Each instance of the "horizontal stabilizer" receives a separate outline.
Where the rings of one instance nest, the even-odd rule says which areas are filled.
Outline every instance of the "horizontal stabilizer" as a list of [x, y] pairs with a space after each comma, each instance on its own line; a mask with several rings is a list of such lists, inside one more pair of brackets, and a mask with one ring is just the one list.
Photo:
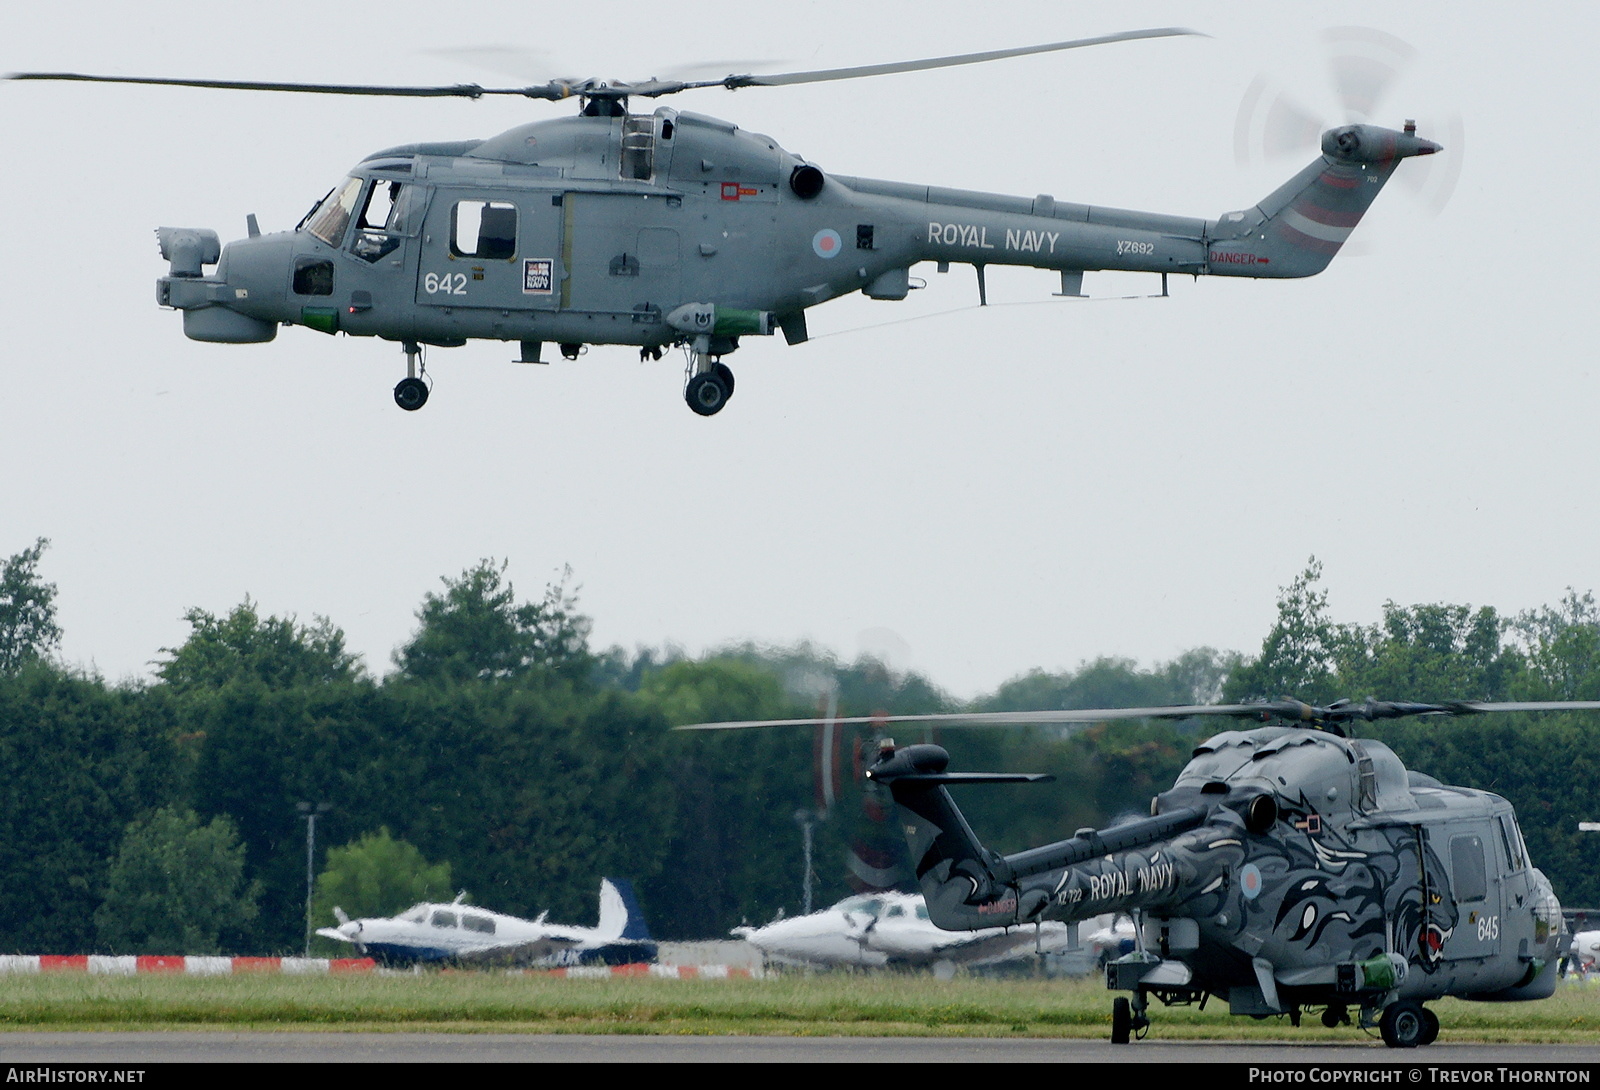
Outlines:
[[868, 778], [885, 782], [936, 784], [1017, 783], [1052, 782], [1056, 777], [1052, 774], [982, 773], [978, 772], [956, 773], [912, 773], [877, 775], [869, 770], [867, 774]]

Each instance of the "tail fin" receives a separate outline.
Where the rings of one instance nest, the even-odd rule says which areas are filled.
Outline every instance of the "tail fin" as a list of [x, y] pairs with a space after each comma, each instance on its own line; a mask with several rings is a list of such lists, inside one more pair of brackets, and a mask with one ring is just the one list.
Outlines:
[[915, 872], [934, 924], [946, 930], [973, 930], [1017, 923], [1016, 888], [1010, 884], [1010, 869], [1002, 857], [981, 845], [946, 789], [946, 783], [1026, 782], [1050, 777], [1023, 775], [945, 772], [950, 758], [944, 748], [929, 744], [910, 745], [895, 751], [887, 741], [867, 776], [888, 786], [899, 808]]
[[1253, 208], [1228, 214], [1207, 224], [1209, 270], [1210, 274], [1264, 278], [1310, 277], [1327, 267], [1403, 158], [1439, 152], [1440, 145], [1417, 137], [1410, 122], [1404, 132], [1367, 125], [1353, 125], [1327, 131], [1322, 138], [1323, 155]]
[[599, 899], [599, 918], [596, 930], [600, 938], [605, 941], [627, 940], [632, 941], [649, 941], [651, 936], [630, 882], [624, 879], [602, 878]]

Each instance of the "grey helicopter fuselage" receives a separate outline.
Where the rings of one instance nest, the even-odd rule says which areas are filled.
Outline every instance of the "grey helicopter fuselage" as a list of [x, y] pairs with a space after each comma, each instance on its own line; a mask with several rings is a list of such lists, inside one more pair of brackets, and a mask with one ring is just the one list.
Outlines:
[[944, 787], [945, 750], [913, 745], [881, 758], [871, 775], [892, 788], [933, 922], [955, 930], [1086, 918], [1106, 912], [1135, 911], [1142, 917], [1143, 950], [1110, 967], [1110, 985], [1169, 1002], [1219, 996], [1239, 1015], [1295, 1014], [1304, 1007], [1361, 1008], [1366, 1021], [1400, 1001], [1416, 1003], [1448, 994], [1489, 1001], [1547, 998], [1555, 989], [1562, 915], [1550, 883], [1529, 861], [1510, 803], [1488, 792], [1445, 785], [1407, 769], [1384, 744], [1300, 728], [1268, 727], [1222, 733], [1200, 744], [1173, 787], [1152, 800], [1152, 816], [1002, 858], [979, 845]]
[[1213, 221], [826, 174], [772, 140], [713, 118], [663, 107], [650, 114], [583, 115], [522, 125], [489, 140], [402, 146], [369, 156], [292, 231], [250, 236], [223, 246], [210, 230], [162, 228], [159, 236], [172, 270], [157, 283], [160, 303], [183, 310], [186, 335], [202, 341], [246, 343], [272, 340], [280, 323], [406, 343], [457, 346], [472, 338], [520, 342], [523, 362], [540, 362], [543, 344], [558, 343], [569, 356], [586, 344], [690, 347], [702, 374], [742, 336], [783, 332], [790, 344], [806, 341], [805, 309], [857, 290], [876, 299], [904, 299], [918, 262], [1022, 265], [1060, 271], [1062, 294], [1079, 294], [1084, 270], [1113, 270], [1279, 278], [1312, 275], [1326, 266], [1402, 158], [1439, 150], [1413, 134], [1357, 124], [1328, 132], [1321, 156], [1258, 205]]

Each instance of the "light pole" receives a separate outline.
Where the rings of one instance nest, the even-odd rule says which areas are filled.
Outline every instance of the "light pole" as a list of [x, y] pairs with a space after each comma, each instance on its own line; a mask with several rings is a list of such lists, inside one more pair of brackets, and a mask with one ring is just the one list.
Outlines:
[[314, 869], [315, 825], [317, 817], [332, 809], [331, 804], [324, 802], [314, 803], [303, 801], [296, 803], [296, 808], [302, 818], [307, 823], [306, 844], [306, 903], [304, 956], [309, 958], [312, 930], [312, 902], [314, 879]]

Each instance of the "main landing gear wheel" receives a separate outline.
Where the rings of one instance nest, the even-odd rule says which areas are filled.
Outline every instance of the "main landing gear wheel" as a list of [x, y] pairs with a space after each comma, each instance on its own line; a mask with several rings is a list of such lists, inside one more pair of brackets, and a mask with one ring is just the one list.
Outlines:
[[727, 390], [727, 398], [733, 396], [735, 385], [734, 375], [730, 368], [723, 363], [719, 362], [712, 366], [712, 373], [718, 376], [723, 382]]
[[714, 367], [713, 370], [697, 374], [690, 378], [685, 393], [686, 400], [690, 408], [696, 413], [703, 416], [712, 416], [722, 409], [731, 395], [731, 384], [725, 381]]
[[[1427, 1035], [1430, 1013], [1421, 1004], [1410, 1000], [1403, 1000], [1386, 1007], [1381, 1017], [1379, 1027], [1383, 1039], [1388, 1046], [1396, 1048], [1415, 1048], [1432, 1040]], [[1436, 1028], [1437, 1022], [1436, 1016], [1433, 1021]]]
[[1431, 1010], [1424, 1007], [1422, 1011], [1425, 1023], [1422, 1035], [1419, 1039], [1419, 1045], [1424, 1046], [1430, 1045], [1437, 1040], [1440, 1028], [1438, 1016]]
[[1112, 1013], [1111, 1044], [1128, 1044], [1130, 1040], [1131, 1026], [1132, 1020], [1129, 999], [1122, 997], [1114, 999]]
[[401, 409], [414, 412], [424, 406], [429, 396], [429, 389], [424, 381], [416, 377], [407, 377], [399, 382], [394, 389], [394, 400]]

